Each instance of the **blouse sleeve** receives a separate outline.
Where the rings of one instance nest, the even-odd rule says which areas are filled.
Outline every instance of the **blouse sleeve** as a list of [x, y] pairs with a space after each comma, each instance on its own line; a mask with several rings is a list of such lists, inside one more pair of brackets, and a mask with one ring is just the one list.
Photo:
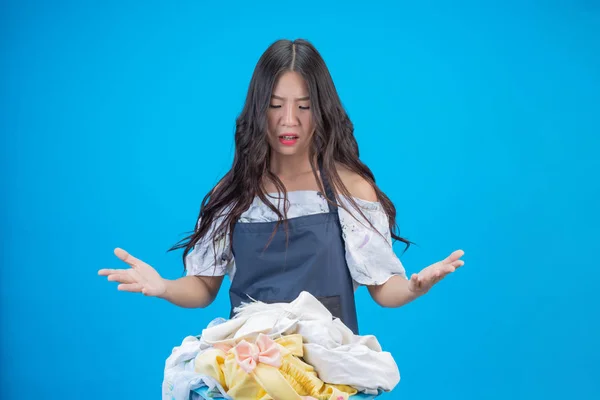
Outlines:
[[384, 283], [391, 277], [395, 275], [406, 277], [405, 269], [393, 249], [388, 218], [380, 202], [371, 202], [354, 198], [361, 211], [376, 229], [376, 231], [371, 228], [369, 224], [356, 210], [347, 198], [342, 198], [343, 204], [350, 212], [346, 211], [342, 207], [338, 208], [346, 252], [346, 260], [355, 285], [379, 285]]
[[[217, 219], [209, 231], [204, 237], [200, 239], [186, 257], [186, 275], [207, 276], [222, 276], [231, 273], [234, 267], [234, 259], [229, 244], [229, 238], [228, 234], [222, 234], [212, 239], [215, 227], [221, 220]], [[198, 220], [198, 227], [200, 222]]]

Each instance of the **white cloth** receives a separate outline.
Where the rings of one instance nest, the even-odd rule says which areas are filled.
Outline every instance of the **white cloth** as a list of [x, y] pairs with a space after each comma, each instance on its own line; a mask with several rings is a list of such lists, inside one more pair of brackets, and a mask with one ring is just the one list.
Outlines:
[[259, 302], [243, 305], [239, 309], [239, 313], [232, 319], [203, 330], [201, 338], [202, 345], [207, 347], [219, 343], [234, 345], [243, 338], [252, 339], [260, 333], [266, 334], [273, 338], [296, 333], [303, 336], [304, 346], [304, 360], [314, 367], [320, 379], [327, 383], [349, 385], [366, 394], [377, 394], [379, 390], [390, 391], [400, 382], [400, 373], [391, 353], [383, 351], [374, 335], [357, 336], [339, 320], [333, 316], [317, 299], [307, 292], [303, 292], [291, 303], [264, 304]]
[[[208, 388], [210, 392], [214, 393], [214, 397], [219, 397], [229, 400], [233, 400], [214, 378], [196, 373], [194, 369], [194, 361], [196, 356], [211, 347], [194, 336], [187, 336], [183, 341], [181, 345], [173, 349], [172, 353], [167, 359], [165, 363], [164, 376], [162, 386], [162, 400], [189, 400], [191, 391], [204, 386]], [[224, 320], [220, 318], [211, 322], [210, 326], [223, 322]]]
[[[350, 211], [338, 206], [338, 213], [345, 245], [345, 258], [356, 288], [360, 285], [377, 285], [385, 283], [391, 276], [398, 275], [406, 277], [405, 269], [393, 250], [388, 218], [380, 202], [371, 202], [357, 198], [353, 198], [367, 219], [377, 230], [372, 229], [369, 224], [353, 207], [348, 199], [341, 195], [341, 203]], [[233, 279], [235, 272], [235, 260], [229, 248], [229, 239], [227, 235], [214, 240], [200, 240], [186, 258], [187, 275], [217, 276], [226, 275]], [[287, 219], [328, 212], [328, 203], [319, 191], [288, 191], [288, 204]], [[273, 222], [278, 220], [277, 214], [257, 197], [239, 219], [239, 223]], [[283, 212], [284, 208], [283, 200], [279, 200], [278, 194], [271, 193], [269, 198], [272, 204]]]

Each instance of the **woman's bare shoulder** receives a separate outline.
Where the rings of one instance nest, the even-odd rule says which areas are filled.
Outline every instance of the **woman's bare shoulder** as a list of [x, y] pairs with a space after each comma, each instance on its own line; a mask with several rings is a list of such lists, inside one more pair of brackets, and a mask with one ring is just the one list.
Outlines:
[[340, 163], [336, 163], [336, 169], [344, 185], [353, 197], [364, 200], [373, 202], [378, 200], [376, 193], [372, 185], [364, 178], [360, 175], [352, 171]]

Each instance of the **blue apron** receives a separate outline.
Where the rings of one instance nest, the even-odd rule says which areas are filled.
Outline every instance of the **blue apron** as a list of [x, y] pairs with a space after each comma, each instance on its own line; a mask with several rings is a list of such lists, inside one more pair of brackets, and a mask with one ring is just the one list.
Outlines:
[[[266, 303], [291, 302], [303, 291], [309, 292], [320, 301], [335, 317], [340, 318], [343, 323], [357, 335], [358, 325], [355, 304], [353, 281], [346, 263], [343, 237], [336, 204], [329, 204], [329, 212], [287, 219], [288, 235], [287, 241], [283, 220], [277, 228], [277, 222], [243, 223], [236, 223], [233, 232], [232, 249], [236, 266], [235, 273], [230, 287], [231, 317], [233, 316], [233, 308], [252, 298]], [[331, 187], [321, 172], [321, 178], [328, 198], [335, 201]]]

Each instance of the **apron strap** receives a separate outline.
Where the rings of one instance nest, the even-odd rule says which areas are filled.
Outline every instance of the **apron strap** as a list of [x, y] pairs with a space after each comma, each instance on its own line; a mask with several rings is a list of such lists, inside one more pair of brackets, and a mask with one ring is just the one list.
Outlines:
[[319, 169], [321, 178], [326, 193], [326, 197], [334, 203], [332, 203], [328, 201], [328, 205], [330, 213], [334, 213], [337, 212], [338, 208], [336, 202], [336, 201], [333, 190], [328, 180], [324, 174], [323, 173], [322, 161], [320, 159], [319, 164]]

